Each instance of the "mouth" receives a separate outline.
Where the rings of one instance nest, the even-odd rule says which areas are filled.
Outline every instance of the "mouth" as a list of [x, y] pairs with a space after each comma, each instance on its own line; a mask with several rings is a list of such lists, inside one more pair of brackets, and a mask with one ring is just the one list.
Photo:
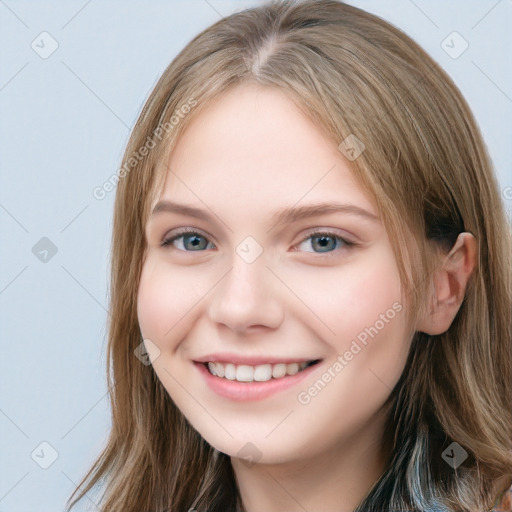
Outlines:
[[285, 363], [270, 363], [255, 365], [237, 364], [226, 362], [207, 362], [203, 363], [210, 374], [220, 379], [245, 383], [258, 382], [264, 382], [281, 379], [298, 374], [307, 368], [320, 362], [322, 360], [318, 359], [316, 360]]

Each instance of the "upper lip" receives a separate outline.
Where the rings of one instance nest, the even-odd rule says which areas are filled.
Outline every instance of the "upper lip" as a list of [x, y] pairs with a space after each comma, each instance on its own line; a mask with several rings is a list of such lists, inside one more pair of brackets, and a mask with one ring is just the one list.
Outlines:
[[283, 357], [261, 356], [245, 356], [228, 353], [215, 353], [199, 358], [193, 360], [198, 363], [219, 362], [223, 362], [241, 365], [248, 365], [252, 366], [266, 364], [277, 364], [281, 363], [285, 364], [292, 363], [297, 363], [315, 361], [320, 358]]

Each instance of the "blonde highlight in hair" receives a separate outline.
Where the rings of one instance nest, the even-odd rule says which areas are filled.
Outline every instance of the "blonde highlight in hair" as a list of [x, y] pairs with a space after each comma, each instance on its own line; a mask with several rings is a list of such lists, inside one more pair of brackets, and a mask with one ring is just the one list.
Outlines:
[[[464, 98], [447, 74], [407, 35], [378, 17], [334, 0], [277, 1], [223, 18], [193, 39], [167, 68], [143, 108], [126, 148], [123, 165], [160, 126], [170, 123], [174, 112], [192, 99], [195, 106], [163, 135], [153, 149], [118, 182], [113, 228], [107, 379], [112, 411], [112, 428], [105, 448], [70, 499], [71, 507], [97, 484], [106, 483], [100, 507], [101, 512], [130, 512], [235, 511], [241, 504], [229, 457], [208, 445], [180, 413], [150, 366], [141, 365], [133, 353], [142, 340], [137, 317], [137, 290], [146, 249], [144, 226], [169, 170], [166, 164], [179, 136], [204, 107], [231, 88], [250, 83], [281, 89], [338, 145], [352, 133], [365, 144], [365, 151], [350, 164], [356, 177], [374, 199], [394, 247], [404, 291], [410, 305], [410, 329], [426, 305], [436, 264], [463, 231], [472, 233], [478, 242], [478, 262], [459, 312], [448, 331], [435, 337], [415, 332], [404, 373], [389, 398], [390, 412], [386, 433], [391, 455], [387, 470], [357, 508], [357, 512], [420, 511], [433, 506], [467, 512], [488, 510], [512, 481], [512, 327], [511, 236], [496, 178], [477, 124]], [[466, 450], [469, 459], [455, 470], [445, 463], [440, 454], [454, 441]]]

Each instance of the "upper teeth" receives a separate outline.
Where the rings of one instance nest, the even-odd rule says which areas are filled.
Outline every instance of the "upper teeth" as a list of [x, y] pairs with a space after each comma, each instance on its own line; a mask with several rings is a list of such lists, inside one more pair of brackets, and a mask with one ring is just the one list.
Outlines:
[[230, 380], [236, 380], [240, 382], [267, 381], [273, 378], [275, 379], [284, 377], [286, 375], [294, 375], [305, 368], [309, 362], [293, 363], [264, 364], [255, 366], [245, 365], [236, 365], [231, 363], [209, 362], [208, 367], [211, 374]]

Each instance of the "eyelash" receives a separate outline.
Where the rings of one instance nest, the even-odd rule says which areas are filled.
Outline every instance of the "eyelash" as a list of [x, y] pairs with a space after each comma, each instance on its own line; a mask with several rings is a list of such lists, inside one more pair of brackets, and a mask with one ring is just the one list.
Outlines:
[[[344, 248], [347, 249], [358, 245], [357, 243], [348, 240], [333, 232], [321, 230], [312, 232], [305, 238], [300, 241], [297, 245], [299, 246], [306, 241], [312, 238], [319, 237], [326, 237], [335, 239], [337, 242], [341, 242], [342, 246], [334, 249], [325, 253], [312, 251], [305, 251], [307, 252], [311, 252], [320, 256], [328, 257], [332, 257], [333, 253]], [[164, 238], [161, 243], [162, 248], [169, 247], [175, 241], [188, 234], [197, 235], [207, 240], [209, 239], [196, 229], [188, 228], [184, 228], [170, 238]], [[182, 252], [204, 252], [202, 251], [190, 251], [179, 249], [178, 250]]]

